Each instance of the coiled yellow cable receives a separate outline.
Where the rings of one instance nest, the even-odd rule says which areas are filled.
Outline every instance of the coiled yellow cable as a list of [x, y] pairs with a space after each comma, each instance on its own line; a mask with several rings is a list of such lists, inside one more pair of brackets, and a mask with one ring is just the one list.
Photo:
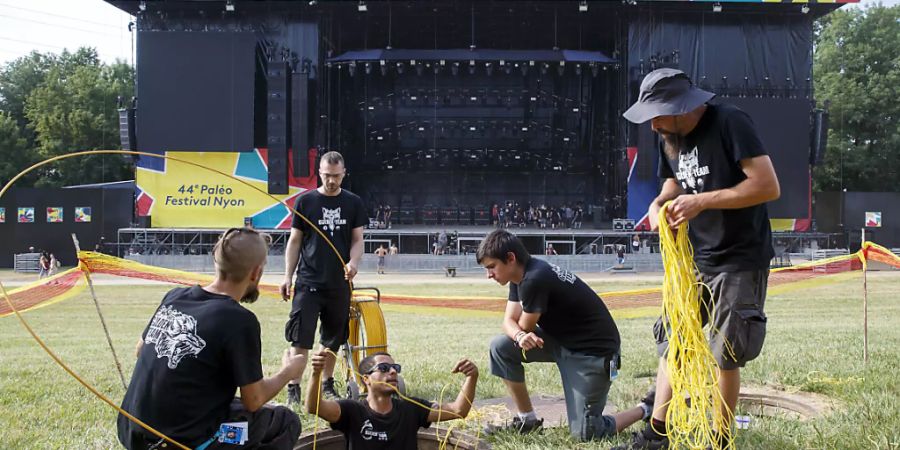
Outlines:
[[703, 329], [701, 314], [700, 290], [709, 288], [697, 280], [698, 271], [693, 258], [693, 249], [688, 238], [688, 226], [685, 221], [674, 231], [669, 227], [666, 215], [668, 202], [658, 214], [661, 253], [665, 271], [662, 296], [662, 316], [667, 323], [668, 352], [666, 358], [668, 373], [673, 395], [666, 412], [666, 430], [671, 448], [707, 449], [733, 449], [732, 441], [720, 442], [717, 430], [726, 431], [725, 435], [730, 437], [730, 415], [726, 418], [720, 413], [725, 402], [718, 388], [719, 376], [716, 362]]

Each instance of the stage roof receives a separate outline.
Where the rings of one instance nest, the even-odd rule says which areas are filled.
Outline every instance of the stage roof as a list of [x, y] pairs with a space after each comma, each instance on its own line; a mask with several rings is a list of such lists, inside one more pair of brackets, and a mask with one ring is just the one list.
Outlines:
[[[224, 9], [225, 1], [191, 0], [104, 0], [114, 6], [133, 15], [141, 11], [141, 4], [145, 7], [159, 7], [165, 5], [166, 9], [208, 9], [218, 2]], [[267, 8], [274, 6], [307, 10], [323, 9], [343, 5], [355, 6], [358, 2], [347, 0], [291, 1], [241, 0], [233, 0], [236, 9], [245, 8], [259, 9], [260, 7]], [[786, 4], [809, 4], [836, 5], [848, 3], [859, 3], [860, 0], [626, 0], [630, 4], [643, 3], [659, 3], [680, 4], [701, 3]], [[587, 5], [622, 4], [622, 0], [587, 0]], [[383, 2], [369, 0], [368, 3], [374, 7]], [[521, 4], [536, 3], [532, 1], [520, 1]], [[578, 2], [572, 0], [572, 4], [576, 6]], [[397, 4], [404, 2], [393, 2]]]

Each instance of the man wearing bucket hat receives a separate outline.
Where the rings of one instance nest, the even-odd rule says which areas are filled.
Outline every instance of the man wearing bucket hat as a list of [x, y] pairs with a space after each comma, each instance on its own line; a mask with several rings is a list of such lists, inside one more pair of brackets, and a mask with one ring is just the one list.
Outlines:
[[[662, 139], [658, 176], [664, 180], [660, 193], [649, 207], [649, 219], [652, 230], [658, 229], [658, 213], [665, 202], [673, 200], [667, 211], [667, 222], [674, 228], [686, 221], [690, 222], [689, 235], [699, 273], [698, 278], [711, 289], [701, 289], [702, 312], [712, 311], [712, 317], [702, 317], [704, 323], [711, 322], [710, 345], [717, 362], [720, 379], [719, 388], [725, 401], [721, 413], [731, 424], [740, 388], [740, 368], [759, 355], [765, 338], [766, 317], [763, 311], [770, 259], [774, 256], [769, 219], [765, 203], [780, 197], [779, 184], [772, 164], [749, 116], [735, 106], [708, 103], [716, 95], [694, 86], [689, 77], [680, 70], [664, 68], [648, 73], [640, 87], [639, 98], [623, 115], [627, 120], [638, 124], [650, 121], [651, 127]], [[668, 449], [665, 431], [667, 405], [672, 396], [665, 356], [667, 345], [665, 323], [661, 317], [654, 327], [660, 359], [657, 376], [655, 404], [651, 420], [646, 429], [634, 434], [633, 441], [623, 449]], [[729, 442], [733, 435], [730, 430], [718, 430], [721, 443]]]

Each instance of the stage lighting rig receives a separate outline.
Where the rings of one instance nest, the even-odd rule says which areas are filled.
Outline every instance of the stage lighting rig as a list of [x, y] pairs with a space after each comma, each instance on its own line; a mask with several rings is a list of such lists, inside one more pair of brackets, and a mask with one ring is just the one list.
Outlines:
[[227, 0], [225, 6], [225, 10], [229, 12], [234, 12], [235, 8], [234, 1], [232, 0]]
[[578, 8], [579, 12], [587, 12], [588, 10], [588, 8], [587, 1], [584, 1], [584, 0], [580, 2]]
[[358, 5], [357, 6], [359, 12], [367, 12], [368, 10], [367, 5], [365, 1], [359, 1]]
[[723, 8], [722, 4], [718, 2], [715, 2], [712, 7], [713, 12], [718, 13], [722, 12]]

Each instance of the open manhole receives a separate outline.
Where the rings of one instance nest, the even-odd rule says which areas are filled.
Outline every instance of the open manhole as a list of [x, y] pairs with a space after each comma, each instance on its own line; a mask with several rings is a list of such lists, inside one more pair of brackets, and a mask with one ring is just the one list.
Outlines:
[[[830, 413], [839, 407], [837, 402], [827, 396], [805, 392], [790, 392], [766, 386], [744, 386], [741, 390], [737, 414], [759, 417], [775, 417], [796, 420], [813, 420]], [[565, 399], [561, 396], [538, 394], [531, 397], [536, 414], [544, 419], [547, 426], [566, 426], [567, 422]], [[476, 401], [475, 406], [487, 412], [486, 417], [487, 421], [493, 423], [502, 423], [511, 418], [515, 409], [512, 400], [508, 397]], [[608, 403], [604, 409], [604, 414], [611, 414], [617, 411]]]
[[[418, 431], [417, 448], [421, 450], [438, 450], [442, 448], [452, 448], [464, 450], [487, 450], [492, 447], [483, 439], [477, 439], [472, 435], [454, 430], [447, 437], [447, 429], [433, 427], [428, 429], [422, 429]], [[293, 450], [313, 450], [314, 436], [317, 450], [345, 450], [347, 446], [343, 432], [332, 430], [320, 431], [316, 436], [310, 433], [302, 436]]]
[[813, 420], [830, 413], [838, 406], [835, 400], [822, 395], [806, 392], [788, 392], [767, 387], [750, 386], [752, 387], [742, 387], [739, 399], [739, 413], [755, 416], [761, 416], [785, 418], [797, 420]]

